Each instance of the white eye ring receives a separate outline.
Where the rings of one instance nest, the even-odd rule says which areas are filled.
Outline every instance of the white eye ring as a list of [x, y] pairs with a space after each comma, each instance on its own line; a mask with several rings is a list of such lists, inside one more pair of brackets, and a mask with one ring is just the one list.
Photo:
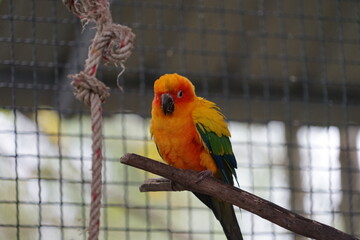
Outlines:
[[177, 97], [180, 98], [183, 96], [183, 91], [181, 89], [179, 92], [178, 90]]

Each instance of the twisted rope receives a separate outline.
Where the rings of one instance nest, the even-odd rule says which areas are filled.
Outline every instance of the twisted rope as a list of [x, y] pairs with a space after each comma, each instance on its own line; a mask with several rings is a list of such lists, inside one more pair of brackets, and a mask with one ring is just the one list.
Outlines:
[[70, 11], [79, 17], [85, 26], [90, 20], [96, 23], [97, 31], [92, 43], [89, 48], [88, 57], [85, 62], [84, 70], [77, 74], [69, 76], [74, 80], [71, 83], [74, 88], [74, 94], [76, 98], [90, 107], [92, 126], [92, 169], [91, 198], [90, 215], [88, 231], [89, 233], [88, 240], [97, 240], [99, 235], [102, 188], [102, 114], [102, 104], [109, 95], [109, 88], [95, 77], [99, 64], [102, 58], [106, 64], [120, 65], [124, 69], [123, 64], [130, 55], [135, 36], [128, 27], [113, 23], [107, 0], [63, 0], [63, 2]]

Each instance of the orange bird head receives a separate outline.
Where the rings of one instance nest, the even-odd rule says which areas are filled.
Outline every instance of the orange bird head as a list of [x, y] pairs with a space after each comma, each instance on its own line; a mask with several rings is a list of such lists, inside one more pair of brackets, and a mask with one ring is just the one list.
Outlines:
[[155, 81], [154, 88], [153, 110], [156, 109], [161, 109], [162, 113], [170, 116], [181, 109], [189, 105], [193, 102], [196, 97], [194, 85], [185, 77], [182, 76], [175, 73], [171, 74], [165, 74]]

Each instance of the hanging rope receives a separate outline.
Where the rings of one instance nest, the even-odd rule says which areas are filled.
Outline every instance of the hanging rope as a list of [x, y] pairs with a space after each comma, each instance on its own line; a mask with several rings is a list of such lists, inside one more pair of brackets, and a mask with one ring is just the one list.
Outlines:
[[70, 11], [80, 18], [84, 26], [90, 21], [96, 22], [97, 31], [89, 48], [88, 57], [85, 62], [84, 70], [77, 74], [69, 76], [74, 80], [71, 83], [74, 88], [74, 94], [76, 98], [90, 107], [92, 127], [92, 171], [91, 194], [90, 217], [88, 231], [89, 233], [88, 240], [97, 240], [99, 235], [101, 199], [102, 193], [102, 127], [102, 104], [109, 95], [109, 88], [95, 77], [99, 65], [102, 58], [107, 63], [124, 68], [123, 64], [130, 55], [135, 36], [129, 27], [112, 23], [112, 19], [107, 0], [63, 0], [63, 2]]

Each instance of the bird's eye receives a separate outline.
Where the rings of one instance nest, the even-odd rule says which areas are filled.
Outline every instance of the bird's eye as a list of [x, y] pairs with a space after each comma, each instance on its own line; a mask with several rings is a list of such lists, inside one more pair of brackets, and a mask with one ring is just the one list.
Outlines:
[[177, 97], [180, 98], [183, 96], [183, 91], [181, 89], [179, 92], [178, 90]]

